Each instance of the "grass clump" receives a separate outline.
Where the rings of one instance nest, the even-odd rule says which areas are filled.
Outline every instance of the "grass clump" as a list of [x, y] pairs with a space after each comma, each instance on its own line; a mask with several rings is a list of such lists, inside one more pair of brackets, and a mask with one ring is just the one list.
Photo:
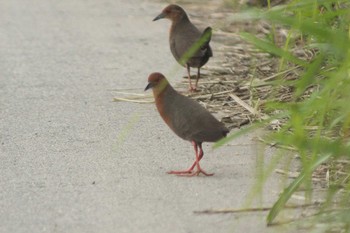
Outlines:
[[[350, 230], [350, 210], [349, 206], [350, 194], [350, 78], [350, 4], [348, 0], [339, 1], [329, 0], [292, 0], [284, 5], [262, 10], [248, 11], [240, 14], [236, 19], [265, 20], [274, 26], [270, 36], [263, 38], [257, 37], [253, 34], [243, 33], [242, 37], [264, 51], [279, 59], [279, 68], [281, 72], [286, 69], [295, 66], [300, 67], [299, 77], [294, 79], [285, 79], [281, 77], [271, 81], [271, 87], [277, 90], [283, 87], [288, 86], [292, 93], [292, 99], [282, 102], [275, 96], [278, 92], [271, 92], [270, 100], [262, 106], [264, 112], [269, 113], [272, 119], [283, 119], [284, 123], [278, 131], [273, 132], [268, 136], [270, 140], [282, 146], [295, 148], [300, 157], [301, 169], [299, 176], [286, 187], [269, 213], [267, 219], [267, 224], [272, 224], [291, 196], [302, 185], [306, 192], [307, 200], [310, 200], [313, 186], [312, 176], [313, 172], [322, 166], [326, 165], [329, 178], [327, 182], [328, 194], [324, 203], [317, 214], [319, 221], [324, 221], [324, 216], [328, 214], [343, 230]], [[300, 57], [294, 52], [298, 49], [312, 51], [313, 57], [307, 60]], [[275, 28], [282, 27], [286, 29], [287, 33], [282, 44]], [[269, 120], [257, 123], [254, 127], [268, 124]], [[329, 228], [334, 229], [334, 224], [328, 224]], [[334, 205], [335, 201], [338, 205], [336, 211]], [[279, 112], [278, 116], [272, 113]], [[331, 230], [326, 227], [325, 231]], [[340, 212], [338, 206], [342, 207]]]

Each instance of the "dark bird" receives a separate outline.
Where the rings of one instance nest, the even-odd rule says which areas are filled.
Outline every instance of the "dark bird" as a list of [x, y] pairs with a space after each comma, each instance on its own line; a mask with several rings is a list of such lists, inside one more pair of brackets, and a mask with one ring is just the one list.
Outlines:
[[[196, 90], [200, 76], [200, 69], [213, 55], [211, 48], [209, 45], [211, 38], [212, 33], [212, 29], [208, 27], [201, 33], [190, 21], [185, 11], [180, 6], [172, 4], [168, 6], [155, 18], [152, 20], [155, 21], [164, 18], [170, 19], [172, 22], [170, 30], [170, 35], [169, 39], [171, 52], [177, 61], [183, 66], [187, 68], [189, 83], [189, 87], [191, 91]], [[190, 68], [191, 67], [197, 68], [197, 77], [194, 89], [191, 83]]]
[[[194, 147], [196, 159], [193, 164], [189, 169], [182, 171], [170, 171], [169, 174], [173, 174], [189, 176], [199, 175], [201, 173], [207, 176], [213, 175], [202, 170], [199, 163], [203, 156], [202, 143], [205, 142], [215, 142], [226, 136], [229, 130], [208, 111], [197, 102], [187, 97], [180, 94], [172, 87], [164, 76], [160, 73], [152, 73], [148, 78], [148, 84], [145, 89], [146, 90], [152, 88], [156, 106], [161, 116], [167, 125], [180, 137], [191, 142]], [[196, 167], [196, 171], [192, 170]]]

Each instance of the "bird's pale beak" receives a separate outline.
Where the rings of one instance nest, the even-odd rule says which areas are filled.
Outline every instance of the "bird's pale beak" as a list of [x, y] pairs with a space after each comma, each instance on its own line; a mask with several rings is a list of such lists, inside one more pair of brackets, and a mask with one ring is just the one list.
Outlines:
[[159, 14], [157, 17], [156, 17], [152, 20], [154, 21], [165, 18], [166, 14], [164, 13]]
[[145, 91], [153, 87], [155, 85], [152, 83], [148, 83], [148, 84], [144, 90]]

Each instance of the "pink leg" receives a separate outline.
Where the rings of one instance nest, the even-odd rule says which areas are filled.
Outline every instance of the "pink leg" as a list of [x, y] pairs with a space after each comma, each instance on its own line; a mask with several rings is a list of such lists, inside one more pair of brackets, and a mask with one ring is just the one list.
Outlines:
[[[196, 160], [190, 168], [186, 170], [182, 171], [169, 171], [168, 174], [175, 174], [179, 175], [181, 174], [192, 173], [193, 170], [196, 164], [197, 160]], [[197, 155], [197, 145], [196, 143], [192, 141], [192, 145], [194, 146], [194, 149]], [[199, 161], [201, 159], [200, 157]]]
[[190, 66], [188, 65], [186, 65], [188, 75], [189, 85], [189, 91], [192, 91], [190, 92], [195, 91], [195, 88], [192, 87], [191, 79], [190, 70]]
[[[202, 173], [207, 176], [212, 176], [213, 174], [208, 173], [201, 169], [199, 162], [203, 157], [204, 153], [203, 152], [201, 143], [198, 144], [194, 142], [192, 142], [193, 145], [195, 150], [196, 158], [196, 159], [192, 166], [188, 169], [184, 171], [171, 171], [167, 173], [170, 174], [174, 174], [182, 176], [192, 176], [197, 175], [197, 176], [201, 173]], [[197, 169], [194, 173], [193, 170], [196, 165]], [[198, 147], [199, 149], [199, 154], [198, 151]]]
[[[213, 173], [208, 173], [206, 172], [202, 169], [201, 168], [199, 162], [200, 159], [199, 159], [197, 163], [196, 162], [197, 167], [197, 171], [191, 174], [192, 176], [197, 175], [197, 176], [201, 173], [205, 175], [206, 176], [211, 176], [215, 174]], [[202, 158], [204, 154], [202, 148], [202, 144], [200, 143], [199, 142], [198, 146], [200, 150], [199, 149], [199, 154], [198, 156], [196, 152], [196, 156], [197, 158]]]
[[198, 83], [200, 76], [200, 68], [198, 67], [196, 81], [194, 90], [195, 89], [196, 91]]

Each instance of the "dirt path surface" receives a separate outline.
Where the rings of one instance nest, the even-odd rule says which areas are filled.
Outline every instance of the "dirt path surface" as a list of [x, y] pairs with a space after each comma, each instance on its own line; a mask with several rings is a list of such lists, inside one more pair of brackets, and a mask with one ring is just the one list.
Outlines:
[[[166, 74], [175, 63], [168, 48], [167, 34], [169, 25], [166, 21], [156, 24], [151, 21], [165, 4], [137, 0], [63, 1], [27, 1], [14, 0], [0, 2], [0, 109], [1, 113], [0, 128], [0, 232], [166, 232], [202, 233], [223, 232], [279, 232], [294, 229], [284, 228], [265, 228], [265, 213], [200, 215], [193, 212], [208, 209], [241, 208], [256, 179], [255, 171], [259, 145], [252, 135], [243, 137], [213, 152], [209, 144], [204, 145], [205, 154], [202, 165], [207, 171], [216, 173], [213, 177], [201, 177], [185, 178], [166, 174], [167, 170], [187, 168], [194, 158], [191, 145], [175, 136], [161, 120], [153, 105], [121, 102], [111, 102], [114, 94], [110, 89], [144, 88], [148, 74], [156, 70]], [[269, 206], [277, 198], [280, 186], [278, 176], [268, 182], [258, 205]]]

